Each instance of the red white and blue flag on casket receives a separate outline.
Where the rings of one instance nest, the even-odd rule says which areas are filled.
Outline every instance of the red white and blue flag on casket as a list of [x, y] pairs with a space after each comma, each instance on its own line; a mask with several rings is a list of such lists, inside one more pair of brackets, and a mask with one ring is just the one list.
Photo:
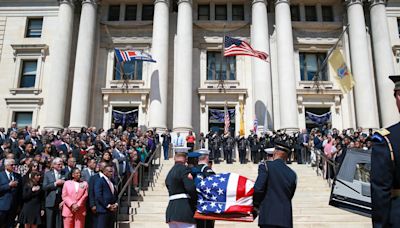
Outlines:
[[[243, 176], [233, 173], [223, 173], [214, 175], [204, 178], [197, 182], [196, 189], [198, 193], [197, 211], [195, 218], [218, 220], [241, 221], [245, 221], [249, 222], [253, 221], [251, 214], [253, 210], [253, 201], [252, 199], [254, 191], [254, 182]], [[206, 217], [210, 215], [213, 217]], [[247, 219], [242, 219], [247, 217]]]
[[115, 53], [118, 62], [124, 62], [137, 61], [141, 61], [156, 62], [152, 57], [151, 55], [147, 53], [142, 51], [132, 50], [125, 50], [115, 49]]

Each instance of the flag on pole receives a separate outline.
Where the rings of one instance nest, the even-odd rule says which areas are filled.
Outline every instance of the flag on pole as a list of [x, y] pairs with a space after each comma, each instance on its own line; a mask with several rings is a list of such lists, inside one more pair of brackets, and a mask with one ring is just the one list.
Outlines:
[[254, 133], [257, 133], [258, 123], [257, 117], [256, 116], [253, 122], [253, 129]]
[[331, 69], [334, 73], [333, 74], [336, 81], [339, 85], [343, 93], [347, 93], [351, 90], [354, 85], [354, 82], [353, 77], [346, 64], [343, 56], [339, 48], [336, 48], [333, 52], [329, 60], [330, 65]]
[[239, 134], [240, 136], [244, 136], [245, 135], [244, 122], [244, 107], [243, 103], [241, 103], [239, 108], [240, 114], [240, 123]]
[[118, 49], [115, 49], [115, 53], [118, 62], [140, 61], [156, 62], [152, 57], [151, 55], [147, 53], [142, 51], [128, 50], [126, 51]]
[[197, 212], [204, 214], [238, 214], [238, 213], [247, 215], [251, 214], [253, 207], [254, 182], [243, 176], [233, 173], [223, 173], [214, 175], [204, 178], [198, 176], [201, 180], [196, 185], [196, 189], [198, 193]]
[[225, 35], [224, 42], [224, 55], [225, 57], [229, 56], [233, 56], [242, 55], [255, 57], [265, 61], [267, 61], [268, 57], [267, 53], [255, 50], [250, 46], [250, 44], [244, 41], [226, 36]]
[[229, 132], [230, 124], [230, 116], [229, 112], [227, 108], [227, 105], [225, 105], [225, 109], [224, 122], [224, 132], [225, 134]]

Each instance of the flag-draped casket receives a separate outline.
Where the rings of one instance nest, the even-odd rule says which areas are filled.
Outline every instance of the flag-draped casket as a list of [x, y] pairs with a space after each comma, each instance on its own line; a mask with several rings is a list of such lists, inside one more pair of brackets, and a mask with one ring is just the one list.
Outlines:
[[196, 187], [198, 194], [197, 210], [194, 218], [202, 219], [217, 220], [240, 221], [251, 222], [254, 220], [252, 215], [253, 207], [253, 203], [252, 199], [254, 190], [254, 182], [243, 176], [233, 173], [224, 173], [222, 174], [218, 174], [203, 178], [200, 177], [196, 182]]

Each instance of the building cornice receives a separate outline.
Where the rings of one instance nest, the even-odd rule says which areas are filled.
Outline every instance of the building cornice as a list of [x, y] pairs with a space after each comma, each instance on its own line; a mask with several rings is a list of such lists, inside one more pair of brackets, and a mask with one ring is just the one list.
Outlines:
[[157, 3], [164, 3], [168, 5], [169, 7], [169, 0], [155, 0], [154, 3], [155, 6]]
[[192, 3], [192, 0], [178, 0], [177, 4], [179, 5], [181, 3], [188, 3], [192, 5], [193, 1]]
[[371, 8], [378, 5], [386, 5], [387, 1], [388, 0], [368, 0], [369, 4], [370, 4], [370, 8]]
[[275, 5], [277, 5], [281, 3], [283, 3], [290, 4], [290, 0], [275, 0]]
[[263, 4], [267, 5], [267, 1], [265, 0], [252, 0], [252, 5], [256, 4], [257, 3], [265, 3]]

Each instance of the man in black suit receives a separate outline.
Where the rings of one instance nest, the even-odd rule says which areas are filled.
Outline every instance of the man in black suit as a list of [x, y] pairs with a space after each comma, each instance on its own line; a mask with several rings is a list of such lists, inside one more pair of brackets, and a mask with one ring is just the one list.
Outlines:
[[65, 181], [65, 177], [61, 174], [63, 162], [61, 158], [55, 158], [52, 162], [53, 169], [45, 173], [43, 181], [43, 189], [46, 193], [45, 205], [46, 211], [46, 222], [47, 228], [62, 228], [62, 220], [60, 207], [61, 207], [62, 198], [61, 196], [62, 192], [62, 188]]
[[255, 214], [259, 213], [259, 220], [258, 225], [262, 228], [293, 227], [292, 214], [292, 206], [291, 201], [294, 195], [296, 188], [297, 177], [295, 172], [285, 164], [290, 150], [289, 146], [285, 143], [276, 141], [274, 155], [274, 160], [260, 163], [258, 169], [258, 176], [254, 186], [253, 204], [255, 209], [254, 215]]
[[11, 125], [11, 126], [12, 127], [8, 128], [7, 133], [8, 136], [10, 136], [10, 134], [12, 131], [17, 132], [18, 132], [18, 130], [16, 122], [12, 122]]
[[107, 165], [104, 169], [102, 173], [98, 174], [101, 176], [95, 183], [95, 191], [94, 189], [96, 207], [97, 217], [97, 228], [105, 228], [114, 227], [114, 216], [117, 210], [118, 206], [117, 199], [118, 201], [117, 191], [112, 180], [113, 173], [114, 169], [112, 165]]
[[12, 149], [13, 154], [14, 152], [16, 162], [17, 164], [21, 164], [23, 161], [21, 160], [25, 158], [25, 149], [24, 151], [25, 144], [25, 140], [23, 139], [18, 139], [17, 144], [18, 145], [13, 148]]
[[2, 159], [5, 155], [4, 153], [6, 149], [8, 149], [10, 147], [10, 143], [7, 141], [6, 141], [1, 145], [0, 146], [0, 159]]
[[67, 165], [64, 169], [63, 172], [67, 180], [70, 180], [72, 178], [71, 175], [72, 170], [76, 167], [76, 159], [74, 157], [70, 157], [70, 159], [69, 157], [67, 161]]
[[7, 137], [6, 132], [5, 134], [5, 129], [2, 127], [0, 127], [0, 144], [2, 144], [6, 141]]
[[101, 178], [100, 173], [101, 172], [103, 172], [106, 165], [106, 163], [101, 161], [98, 165], [99, 172], [94, 175], [90, 178], [88, 182], [89, 186], [88, 191], [88, 196], [87, 205], [88, 203], [87, 210], [87, 214], [86, 218], [85, 227], [97, 227], [97, 212], [96, 208], [95, 187], [95, 183]]
[[15, 219], [18, 209], [20, 205], [20, 201], [22, 193], [21, 188], [22, 190], [22, 185], [21, 176], [14, 172], [15, 161], [12, 159], [5, 159], [4, 163], [5, 167], [4, 171], [0, 172], [0, 222], [1, 220], [0, 227], [3, 228], [10, 228], [15, 227]]

